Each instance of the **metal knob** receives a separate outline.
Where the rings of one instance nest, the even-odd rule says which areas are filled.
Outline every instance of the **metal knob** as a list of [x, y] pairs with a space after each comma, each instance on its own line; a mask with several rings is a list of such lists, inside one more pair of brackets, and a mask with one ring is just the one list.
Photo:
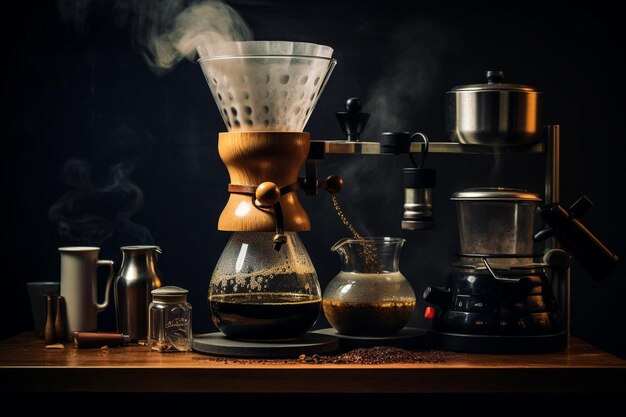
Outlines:
[[328, 192], [331, 194], [335, 194], [340, 192], [343, 186], [344, 182], [342, 177], [338, 175], [328, 175], [325, 180], [320, 183], [320, 188], [324, 188]]

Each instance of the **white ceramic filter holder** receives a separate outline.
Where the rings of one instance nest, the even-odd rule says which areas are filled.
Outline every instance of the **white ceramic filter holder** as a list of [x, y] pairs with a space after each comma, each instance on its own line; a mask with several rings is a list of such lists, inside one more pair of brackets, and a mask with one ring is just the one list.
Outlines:
[[302, 132], [336, 63], [331, 57], [333, 48], [316, 44], [275, 41], [251, 41], [226, 43], [208, 48], [198, 48], [200, 55], [199, 61], [210, 89], [224, 121], [229, 131], [277, 131]]

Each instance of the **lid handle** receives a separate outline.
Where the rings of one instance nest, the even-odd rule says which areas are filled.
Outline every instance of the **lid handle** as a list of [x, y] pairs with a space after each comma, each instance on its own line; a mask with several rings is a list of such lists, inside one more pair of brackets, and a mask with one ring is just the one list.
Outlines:
[[504, 81], [504, 71], [500, 70], [495, 71], [491, 70], [487, 71], [486, 72], [486, 77], [488, 84], [501, 83]]

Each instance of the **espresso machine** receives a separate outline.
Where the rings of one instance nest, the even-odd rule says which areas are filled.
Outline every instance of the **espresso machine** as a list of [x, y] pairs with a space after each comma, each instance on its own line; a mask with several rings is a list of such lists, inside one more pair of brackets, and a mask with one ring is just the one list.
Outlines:
[[[428, 306], [423, 314], [433, 322], [429, 332], [433, 346], [448, 350], [484, 353], [543, 353], [563, 350], [566, 346], [568, 333], [566, 325], [568, 317], [566, 292], [557, 300], [558, 289], [568, 284], [571, 260], [570, 253], [594, 279], [603, 279], [615, 268], [619, 259], [579, 222], [578, 218], [592, 206], [590, 200], [583, 196], [568, 209], [555, 202], [538, 208], [540, 196], [523, 190], [499, 188], [478, 188], [464, 190], [454, 193], [451, 199], [456, 202], [461, 251], [451, 266], [451, 271], [444, 287], [427, 287], [423, 294], [424, 300], [436, 307]], [[534, 243], [554, 237], [566, 250], [556, 248], [546, 249], [543, 254], [535, 254]], [[534, 234], [534, 224], [537, 213], [548, 227]]]
[[551, 284], [565, 280], [569, 269], [569, 254], [559, 249], [551, 249], [542, 256], [535, 253], [533, 237], [536, 210], [541, 200], [539, 195], [520, 189], [496, 188], [467, 189], [454, 193], [451, 200], [456, 202], [461, 251], [453, 262], [445, 287], [427, 287], [423, 295], [424, 300], [438, 308], [426, 307], [425, 317], [433, 320], [430, 332], [433, 345], [444, 349], [477, 352], [509, 352], [558, 351], [565, 347], [566, 339], [561, 312]]
[[[486, 71], [487, 83], [455, 87], [446, 94], [446, 126], [451, 142], [412, 141], [417, 136], [402, 132], [383, 133], [379, 142], [362, 141], [358, 132], [362, 124], [354, 107], [346, 106], [354, 125], [343, 128], [347, 140], [342, 142], [314, 141], [315, 157], [320, 159], [329, 154], [396, 155], [409, 154], [413, 168], [403, 169], [405, 202], [402, 229], [423, 230], [433, 227], [432, 192], [435, 185], [435, 172], [422, 166], [428, 153], [472, 155], [476, 154], [521, 153], [542, 155], [545, 162], [545, 188], [543, 196], [527, 191], [502, 187], [466, 189], [453, 194], [451, 200], [456, 204], [461, 250], [452, 262], [444, 287], [428, 286], [422, 295], [428, 304], [423, 316], [433, 322], [428, 334], [431, 347], [466, 352], [522, 353], [558, 351], [565, 348], [569, 331], [569, 306], [570, 266], [572, 256], [595, 280], [608, 276], [618, 263], [618, 258], [580, 222], [580, 218], [591, 206], [591, 202], [583, 196], [568, 209], [560, 204], [560, 129], [558, 125], [544, 125], [542, 115], [543, 93], [530, 86], [505, 83], [503, 71]], [[541, 218], [544, 229], [535, 234], [535, 225]], [[413, 155], [422, 154], [422, 162], [417, 165]], [[545, 242], [543, 250], [536, 250], [537, 242]]]
[[[546, 162], [544, 202], [539, 195], [523, 190], [503, 188], [477, 188], [462, 190], [453, 194], [451, 200], [456, 204], [460, 250], [452, 264], [444, 287], [428, 286], [423, 294], [424, 301], [431, 304], [424, 312], [424, 317], [433, 321], [429, 333], [434, 347], [457, 351], [507, 353], [549, 352], [563, 350], [566, 346], [569, 333], [569, 306], [570, 266], [572, 257], [595, 279], [601, 279], [609, 275], [618, 263], [618, 258], [580, 222], [580, 218], [593, 205], [584, 195], [568, 209], [559, 204], [559, 168], [560, 134], [558, 125], [543, 126], [542, 110], [543, 94], [531, 86], [505, 83], [503, 71], [486, 71], [487, 83], [458, 86], [447, 93], [446, 131], [468, 152], [482, 149], [492, 153], [515, 152], [543, 154]], [[542, 219], [544, 229], [535, 234], [535, 223]], [[535, 243], [545, 242], [544, 249], [537, 252]]]
[[[544, 130], [535, 132], [534, 142], [517, 145], [495, 146], [461, 141], [445, 142], [413, 141], [414, 136], [404, 132], [383, 133], [379, 142], [360, 140], [358, 134], [346, 135], [346, 141], [312, 141], [312, 155], [319, 160], [333, 154], [363, 155], [372, 156], [388, 154], [396, 155], [409, 154], [414, 167], [404, 169], [405, 200], [402, 227], [408, 230], [421, 230], [433, 227], [432, 192], [435, 185], [435, 171], [414, 163], [413, 155], [423, 155], [422, 164], [427, 153], [456, 154], [530, 153], [543, 156], [546, 164], [544, 196], [523, 190], [500, 187], [467, 189], [455, 193], [451, 199], [457, 206], [461, 250], [452, 262], [445, 286], [428, 286], [422, 297], [429, 304], [423, 316], [433, 322], [428, 334], [430, 347], [456, 351], [484, 353], [532, 353], [560, 351], [566, 347], [569, 330], [569, 304], [570, 272], [572, 257], [596, 280], [606, 277], [614, 270], [620, 260], [581, 223], [580, 219], [593, 204], [584, 196], [567, 209], [559, 203], [560, 130], [558, 125], [547, 125]], [[540, 219], [544, 229], [534, 233]], [[545, 242], [543, 250], [536, 250], [538, 242]]]

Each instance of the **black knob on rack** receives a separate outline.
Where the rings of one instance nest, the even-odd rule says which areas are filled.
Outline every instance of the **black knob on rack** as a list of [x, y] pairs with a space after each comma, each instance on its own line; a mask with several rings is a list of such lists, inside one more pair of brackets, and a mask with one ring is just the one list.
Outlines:
[[353, 97], [346, 100], [345, 106], [346, 112], [337, 112], [336, 115], [341, 128], [348, 141], [358, 141], [361, 134], [369, 120], [370, 114], [361, 112], [362, 104], [359, 98]]

